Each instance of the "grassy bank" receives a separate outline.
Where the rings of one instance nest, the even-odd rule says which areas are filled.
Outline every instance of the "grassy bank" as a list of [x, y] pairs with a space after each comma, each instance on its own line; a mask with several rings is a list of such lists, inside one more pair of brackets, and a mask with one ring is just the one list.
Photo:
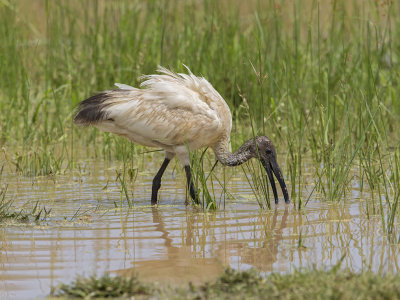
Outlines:
[[400, 275], [388, 275], [382, 276], [367, 272], [360, 274], [342, 271], [338, 272], [333, 269], [329, 271], [312, 270], [308, 271], [297, 271], [291, 274], [284, 275], [280, 274], [272, 274], [262, 277], [254, 271], [246, 271], [240, 272], [229, 269], [215, 281], [199, 285], [189, 284], [185, 287], [176, 288], [142, 283], [135, 277], [129, 278], [104, 276], [99, 278], [79, 278], [70, 285], [62, 285], [52, 291], [52, 296], [58, 296], [64, 298], [82, 298], [89, 299], [115, 297], [127, 299], [133, 296], [139, 299], [398, 299], [400, 295]]
[[388, 207], [389, 222], [397, 216], [398, 191], [394, 187], [399, 185], [397, 149], [400, 136], [397, 127], [400, 117], [399, 88], [399, 33], [400, 27], [399, 4], [394, 1], [337, 1], [322, 3], [318, 1], [251, 1], [247, 3], [224, 1], [38, 1], [33, 4], [8, 0], [0, 2], [0, 108], [4, 113], [0, 115], [2, 159], [9, 171], [29, 176], [53, 174], [74, 170], [80, 159], [90, 157], [108, 160], [122, 160], [127, 167], [146, 150], [120, 138], [89, 129], [77, 129], [72, 123], [73, 111], [78, 102], [97, 91], [112, 88], [114, 81], [138, 85], [140, 75], [154, 72], [158, 64], [183, 72], [183, 62], [196, 74], [203, 74], [223, 96], [231, 108], [233, 119], [232, 150], [253, 134], [269, 136], [276, 144], [294, 204], [300, 208], [307, 202], [309, 193], [304, 191], [305, 156], [312, 158], [312, 164], [306, 167], [314, 173], [316, 191], [326, 200], [341, 201], [353, 185], [371, 188], [371, 212], [382, 212], [382, 206]]

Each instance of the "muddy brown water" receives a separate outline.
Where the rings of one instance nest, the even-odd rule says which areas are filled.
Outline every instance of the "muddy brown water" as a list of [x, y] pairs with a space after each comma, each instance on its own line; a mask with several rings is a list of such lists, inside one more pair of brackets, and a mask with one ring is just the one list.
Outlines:
[[389, 241], [383, 231], [380, 215], [366, 217], [366, 201], [355, 186], [350, 192], [347, 200], [337, 204], [332, 204], [313, 196], [305, 208], [299, 212], [291, 205], [280, 204], [267, 211], [260, 210], [250, 187], [239, 169], [228, 179], [227, 188], [237, 198], [233, 201], [228, 201], [215, 212], [203, 212], [185, 204], [184, 175], [172, 167], [166, 171], [160, 192], [160, 204], [156, 209], [149, 206], [151, 180], [157, 166], [149, 163], [148, 172], [140, 172], [134, 187], [134, 208], [129, 209], [123, 197], [123, 207], [116, 209], [114, 203], [120, 203], [120, 185], [115, 180], [115, 166], [92, 162], [88, 162], [82, 175], [58, 175], [54, 177], [27, 177], [3, 174], [2, 181], [8, 183], [7, 199], [13, 199], [18, 208], [31, 209], [37, 201], [52, 211], [48, 219], [38, 224], [7, 224], [0, 227], [0, 299], [26, 299], [41, 298], [49, 294], [51, 286], [71, 282], [77, 275], [126, 274], [137, 273], [143, 280], [158, 281], [171, 284], [198, 283], [215, 278], [228, 266], [241, 270], [255, 268], [264, 272], [290, 272], [298, 268], [327, 268], [342, 262], [341, 267], [357, 271], [371, 269], [377, 272], [397, 272], [399, 268], [399, 247]]

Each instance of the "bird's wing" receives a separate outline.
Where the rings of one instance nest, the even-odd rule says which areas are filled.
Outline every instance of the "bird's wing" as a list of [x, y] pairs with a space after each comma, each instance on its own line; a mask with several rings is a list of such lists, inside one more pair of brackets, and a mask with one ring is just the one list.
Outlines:
[[[230, 111], [225, 102], [215, 89], [203, 78], [195, 76], [191, 73], [187, 74], [177, 74], [160, 67], [159, 70], [162, 74], [146, 76], [141, 89], [131, 87], [110, 91], [106, 91], [96, 95], [82, 102], [75, 120], [84, 125], [93, 124], [103, 130], [123, 135], [139, 143], [150, 146], [169, 145], [167, 146], [181, 145], [187, 143], [193, 148], [200, 146], [210, 145], [217, 140], [222, 131], [230, 133], [231, 121]], [[91, 122], [84, 122], [85, 115], [91, 115]], [[91, 112], [85, 114], [85, 106], [89, 108]], [[92, 112], [96, 113], [100, 118], [96, 118]]]
[[162, 74], [147, 75], [142, 77], [143, 81], [141, 86], [149, 90], [149, 100], [161, 98], [171, 107], [181, 107], [191, 110], [196, 113], [206, 114], [208, 116], [222, 117], [218, 115], [222, 112], [221, 107], [227, 109], [230, 115], [229, 109], [225, 101], [222, 97], [205, 78], [196, 76], [185, 66], [187, 69], [189, 74], [179, 73], [175, 73], [159, 65], [157, 71]]
[[200, 113], [195, 111], [192, 106], [182, 105], [175, 105], [161, 97], [158, 99], [153, 98], [149, 99], [149, 94], [140, 90], [118, 90], [110, 92], [111, 99], [103, 102], [103, 106], [100, 110], [103, 114], [103, 121], [95, 124], [100, 129], [122, 135], [127, 137], [138, 143], [149, 146], [159, 146], [165, 148], [165, 146], [174, 146], [188, 144], [193, 148], [211, 144], [216, 139], [221, 128], [221, 121], [217, 118], [213, 112], [205, 112]]
[[215, 120], [219, 118], [219, 113], [218, 104], [226, 104], [222, 98], [206, 79], [194, 75], [190, 72], [189, 74], [177, 74], [159, 66], [158, 71], [162, 74], [148, 75], [142, 77], [144, 80], [141, 85], [146, 92], [143, 93], [143, 99], [150, 101], [158, 100], [160, 101], [172, 109], [178, 108], [188, 110], [195, 114], [201, 114], [206, 116]]

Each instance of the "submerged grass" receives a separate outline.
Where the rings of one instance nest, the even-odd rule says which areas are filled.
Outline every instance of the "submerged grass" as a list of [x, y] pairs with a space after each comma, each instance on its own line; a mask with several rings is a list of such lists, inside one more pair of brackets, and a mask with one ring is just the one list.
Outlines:
[[261, 209], [265, 208], [270, 209], [271, 207], [271, 199], [269, 189], [269, 180], [263, 168], [262, 164], [258, 161], [250, 161], [242, 166], [242, 168], [245, 174], [246, 178], [255, 198]]
[[228, 268], [217, 280], [198, 285], [189, 284], [187, 287], [179, 288], [141, 283], [136, 277], [127, 278], [118, 276], [114, 277], [107, 275], [101, 277], [79, 278], [69, 285], [63, 284], [52, 291], [52, 296], [69, 298], [71, 297], [88, 299], [118, 297], [125, 299], [132, 297], [143, 299], [398, 299], [400, 295], [400, 276], [396, 274], [378, 275], [371, 272], [355, 273], [333, 269], [327, 271], [319, 270], [299, 271], [289, 274], [271, 274], [262, 276], [254, 270], [246, 271], [236, 271]]
[[[191, 154], [191, 166], [192, 178], [193, 184], [197, 194], [197, 201], [190, 199], [195, 204], [199, 205], [205, 209], [209, 209], [213, 210], [217, 208], [217, 199], [215, 193], [214, 184], [212, 180], [212, 173], [214, 168], [211, 169], [209, 174], [207, 175], [204, 169], [204, 161], [207, 153], [207, 149], [201, 151], [193, 151]], [[209, 184], [212, 188], [209, 188], [207, 183], [209, 178], [210, 178]], [[187, 198], [191, 198], [190, 197], [187, 192]]]
[[[216, 174], [215, 169], [219, 163], [213, 156], [210, 156], [210, 152], [207, 148], [202, 151], [191, 151], [191, 164], [192, 178], [198, 199], [198, 203], [192, 202], [196, 205], [198, 205], [204, 209], [209, 210], [214, 210], [220, 207], [225, 207], [226, 201], [234, 199], [234, 197], [226, 188], [226, 182], [229, 182], [229, 178], [226, 178], [227, 175], [224, 167], [222, 170], [222, 176], [218, 176], [221, 174]], [[186, 196], [192, 201], [189, 195]]]
[[8, 222], [29, 223], [29, 222], [36, 223], [44, 221], [47, 219], [51, 212], [51, 209], [46, 209], [46, 207], [41, 207], [38, 200], [34, 206], [31, 210], [23, 209], [16, 210], [13, 206], [13, 200], [6, 200], [7, 186], [3, 186], [5, 187], [0, 187], [0, 223]]

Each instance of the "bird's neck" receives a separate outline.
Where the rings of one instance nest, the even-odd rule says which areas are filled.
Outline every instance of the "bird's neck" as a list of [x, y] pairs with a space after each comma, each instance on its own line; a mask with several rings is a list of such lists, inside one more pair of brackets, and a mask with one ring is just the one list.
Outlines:
[[255, 142], [251, 139], [243, 144], [234, 154], [229, 151], [228, 140], [224, 140], [219, 143], [214, 147], [213, 148], [215, 154], [217, 158], [223, 165], [230, 166], [235, 166], [240, 165], [247, 161], [254, 156], [252, 154], [248, 149], [248, 143], [253, 142]]

